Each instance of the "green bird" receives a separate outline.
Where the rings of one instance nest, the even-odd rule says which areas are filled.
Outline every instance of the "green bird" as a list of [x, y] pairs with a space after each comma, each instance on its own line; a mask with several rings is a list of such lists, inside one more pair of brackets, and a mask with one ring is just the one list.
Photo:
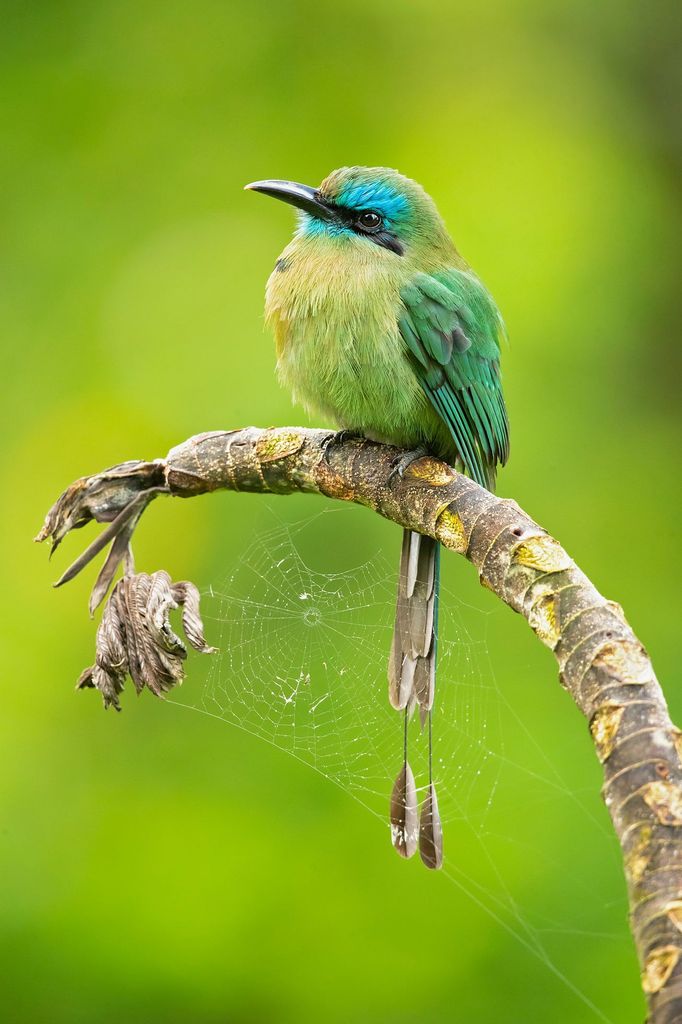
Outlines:
[[[506, 463], [509, 450], [509, 429], [500, 376], [500, 340], [504, 335], [504, 323], [490, 294], [458, 252], [432, 199], [419, 184], [389, 168], [348, 167], [335, 170], [316, 188], [284, 180], [257, 181], [245, 187], [296, 206], [300, 214], [297, 230], [275, 265], [266, 290], [266, 319], [274, 330], [280, 379], [309, 412], [330, 420], [342, 430], [411, 450], [413, 459], [427, 452], [459, 467], [485, 488], [493, 489], [497, 465]], [[392, 842], [403, 856], [412, 856], [418, 845], [426, 866], [439, 867], [442, 862], [442, 834], [431, 770], [428, 789], [418, 821], [415, 781], [407, 760], [407, 723], [416, 705], [429, 726], [429, 766], [431, 762], [431, 710], [434, 702], [439, 582], [439, 546], [436, 540], [405, 530], [402, 547], [395, 630], [389, 664], [389, 700], [405, 716], [404, 759], [391, 799]]]

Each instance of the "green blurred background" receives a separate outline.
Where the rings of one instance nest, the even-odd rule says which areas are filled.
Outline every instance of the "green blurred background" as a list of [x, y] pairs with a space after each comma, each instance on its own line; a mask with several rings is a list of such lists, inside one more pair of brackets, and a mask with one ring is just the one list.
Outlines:
[[[676, 3], [419, 2], [348, 0], [342, 4], [230, 1], [0, 3], [2, 408], [2, 630], [4, 665], [0, 903], [4, 1018], [15, 1022], [249, 1022], [641, 1021], [644, 1011], [626, 921], [624, 888], [585, 725], [557, 683], [554, 663], [522, 623], [481, 590], [465, 564], [447, 564], [448, 584], [473, 611], [469, 631], [485, 618], [487, 654], [500, 693], [528, 730], [510, 716], [506, 755], [529, 770], [502, 778], [494, 858], [519, 914], [512, 933], [496, 917], [495, 890], [475, 888], [476, 845], [453, 823], [447, 833], [450, 879], [395, 858], [380, 823], [344, 792], [285, 753], [227, 724], [126, 691], [123, 715], [103, 714], [96, 694], [73, 694], [73, 681], [92, 657], [95, 626], [85, 611], [93, 571], [58, 593], [50, 585], [86, 538], [70, 537], [52, 563], [29, 543], [49, 505], [71, 479], [130, 457], [155, 457], [193, 433], [212, 428], [306, 422], [274, 380], [272, 344], [262, 330], [263, 283], [292, 229], [292, 211], [241, 191], [244, 182], [272, 175], [316, 183], [335, 166], [351, 163], [395, 165], [433, 193], [461, 249], [493, 290], [512, 336], [503, 369], [513, 432], [512, 457], [499, 485], [562, 541], [603, 592], [620, 602], [652, 655], [679, 721], [679, 504], [680, 55]], [[155, 503], [138, 530], [137, 565], [210, 586], [226, 578], [245, 544], [277, 519], [296, 523], [320, 509], [318, 499], [221, 495], [185, 503]], [[322, 569], [332, 543], [336, 568], [351, 568], [377, 550], [397, 558], [397, 530], [358, 508], [316, 520], [303, 555]], [[181, 697], [198, 702], [206, 666], [194, 656]], [[524, 783], [537, 772], [567, 783], [529, 799]], [[537, 956], [517, 938], [531, 933], [548, 951]], [[474, 877], [474, 887], [452, 883], [461, 862]]]

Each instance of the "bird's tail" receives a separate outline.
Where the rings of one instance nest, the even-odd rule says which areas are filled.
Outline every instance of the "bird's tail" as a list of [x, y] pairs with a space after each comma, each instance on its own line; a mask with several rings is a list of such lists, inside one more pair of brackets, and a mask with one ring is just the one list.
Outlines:
[[[431, 774], [431, 714], [435, 691], [440, 563], [440, 544], [433, 539], [406, 529], [403, 535], [395, 625], [388, 672], [389, 682], [389, 699], [393, 707], [405, 714], [405, 729], [403, 765], [394, 789], [391, 805], [392, 834], [394, 845], [403, 856], [410, 857], [419, 845], [422, 858], [428, 867], [440, 867], [442, 860], [442, 844], [436, 797]], [[417, 825], [416, 789], [407, 758], [407, 728], [409, 717], [418, 706], [422, 727], [428, 719], [429, 733], [429, 790]]]

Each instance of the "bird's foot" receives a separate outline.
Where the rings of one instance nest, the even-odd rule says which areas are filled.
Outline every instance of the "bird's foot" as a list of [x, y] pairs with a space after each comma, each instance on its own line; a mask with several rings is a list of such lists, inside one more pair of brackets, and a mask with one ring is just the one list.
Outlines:
[[429, 454], [428, 450], [425, 446], [421, 445], [410, 451], [402, 453], [393, 460], [391, 470], [387, 482], [388, 486], [394, 481], [396, 477], [401, 480], [409, 467], [415, 462]]
[[329, 434], [323, 444], [323, 456], [326, 463], [329, 464], [329, 451], [332, 446], [341, 445], [351, 440], [363, 439], [363, 435], [358, 430], [354, 429], [345, 428]]

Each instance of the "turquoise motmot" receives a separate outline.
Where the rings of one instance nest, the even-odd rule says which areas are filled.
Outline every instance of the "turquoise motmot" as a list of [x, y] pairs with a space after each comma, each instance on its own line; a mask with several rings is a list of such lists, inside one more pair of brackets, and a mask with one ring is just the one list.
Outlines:
[[[411, 450], [413, 459], [426, 451], [457, 466], [483, 486], [493, 490], [497, 465], [508, 460], [509, 428], [501, 384], [499, 358], [504, 325], [492, 297], [455, 248], [434, 203], [419, 184], [388, 168], [349, 167], [333, 171], [317, 189], [281, 179], [255, 182], [245, 187], [294, 205], [299, 212], [298, 230], [277, 261], [266, 290], [266, 318], [274, 331], [280, 379], [306, 409], [334, 422], [342, 430]], [[439, 544], [430, 538], [404, 530], [394, 636], [388, 667], [390, 704], [405, 714], [404, 761], [391, 798], [392, 843], [403, 856], [412, 856], [418, 845], [423, 861], [431, 868], [442, 864], [442, 833], [430, 766], [428, 790], [418, 817], [415, 781], [407, 760], [407, 724], [415, 706], [429, 729], [429, 766], [431, 762], [431, 716], [435, 686], [439, 577]]]

